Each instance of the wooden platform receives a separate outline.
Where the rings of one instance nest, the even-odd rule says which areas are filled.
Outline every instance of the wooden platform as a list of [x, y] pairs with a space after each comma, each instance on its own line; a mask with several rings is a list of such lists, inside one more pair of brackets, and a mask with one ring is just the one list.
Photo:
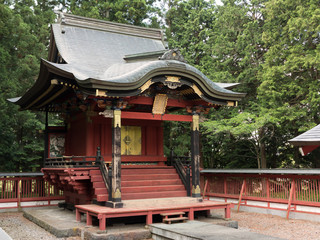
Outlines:
[[208, 201], [199, 202], [198, 199], [187, 197], [181, 197], [179, 198], [168, 198], [154, 199], [132, 200], [123, 201], [125, 207], [121, 208], [110, 208], [96, 205], [92, 204], [86, 205], [76, 205], [76, 220], [79, 221], [81, 220], [81, 214], [86, 214], [87, 219], [86, 220], [86, 225], [92, 225], [92, 216], [97, 217], [99, 221], [99, 230], [106, 230], [106, 218], [114, 218], [136, 216], [146, 216], [146, 225], [152, 224], [152, 216], [156, 214], [170, 213], [175, 212], [183, 212], [188, 213], [188, 220], [194, 220], [194, 212], [199, 211], [215, 209], [225, 209], [225, 218], [230, 218], [230, 208], [233, 207], [231, 203]]

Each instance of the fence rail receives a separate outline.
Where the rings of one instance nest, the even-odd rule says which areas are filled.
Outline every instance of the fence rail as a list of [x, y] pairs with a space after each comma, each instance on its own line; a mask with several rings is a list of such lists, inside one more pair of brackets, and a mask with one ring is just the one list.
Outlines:
[[0, 209], [15, 208], [26, 207], [43, 206], [47, 206], [56, 205], [58, 201], [64, 200], [63, 191], [59, 190], [48, 182], [44, 180], [42, 176], [31, 176], [33, 177], [15, 176], [10, 173], [10, 176], [0, 177]]
[[287, 211], [287, 219], [290, 212], [303, 212], [310, 213], [307, 207], [314, 207], [319, 208], [319, 211], [312, 208], [311, 213], [320, 214], [320, 171], [319, 174], [302, 175], [298, 174], [260, 174], [228, 173], [228, 171], [218, 173], [205, 171], [207, 172], [201, 174], [201, 181], [204, 197], [221, 198], [225, 200], [233, 200], [238, 202], [238, 208], [241, 206], [250, 206], [274, 209]]

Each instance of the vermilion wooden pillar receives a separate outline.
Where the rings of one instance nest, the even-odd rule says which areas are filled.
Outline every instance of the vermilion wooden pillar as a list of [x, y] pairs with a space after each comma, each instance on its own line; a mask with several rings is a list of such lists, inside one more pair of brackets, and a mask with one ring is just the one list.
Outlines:
[[200, 187], [200, 157], [199, 136], [199, 116], [198, 114], [194, 114], [192, 118], [191, 140], [191, 157], [192, 177], [192, 197], [199, 197], [201, 196]]
[[112, 136], [112, 202], [116, 202], [117, 203], [121, 202], [121, 110], [113, 110]]

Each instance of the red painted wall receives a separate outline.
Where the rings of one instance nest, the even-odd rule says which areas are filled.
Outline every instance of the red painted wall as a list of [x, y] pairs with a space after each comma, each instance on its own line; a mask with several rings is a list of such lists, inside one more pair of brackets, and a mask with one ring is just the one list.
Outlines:
[[[100, 147], [102, 155], [107, 162], [111, 162], [112, 156], [112, 138], [111, 125], [112, 119], [100, 116], [91, 117], [90, 121], [83, 113], [75, 116], [71, 120], [68, 128], [66, 145], [66, 155], [94, 156], [96, 153], [97, 147]], [[122, 162], [131, 161], [165, 161], [166, 159], [163, 155], [163, 132], [162, 121], [127, 119], [122, 119], [121, 126], [141, 126], [142, 130], [142, 136], [141, 143], [142, 147], [141, 156], [122, 156]]]
[[67, 141], [66, 142], [67, 146], [66, 147], [66, 155], [85, 156], [86, 154], [86, 146], [87, 142], [86, 125], [87, 125], [86, 120], [84, 113], [80, 114], [77, 114], [79, 115], [72, 117], [68, 125], [66, 137]]

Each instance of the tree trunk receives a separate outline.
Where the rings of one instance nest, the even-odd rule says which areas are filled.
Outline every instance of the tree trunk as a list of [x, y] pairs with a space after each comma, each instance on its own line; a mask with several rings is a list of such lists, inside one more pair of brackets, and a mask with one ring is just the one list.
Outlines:
[[267, 161], [266, 156], [265, 143], [263, 142], [261, 143], [260, 144], [260, 152], [261, 164], [261, 168], [265, 169], [266, 167], [267, 169]]

